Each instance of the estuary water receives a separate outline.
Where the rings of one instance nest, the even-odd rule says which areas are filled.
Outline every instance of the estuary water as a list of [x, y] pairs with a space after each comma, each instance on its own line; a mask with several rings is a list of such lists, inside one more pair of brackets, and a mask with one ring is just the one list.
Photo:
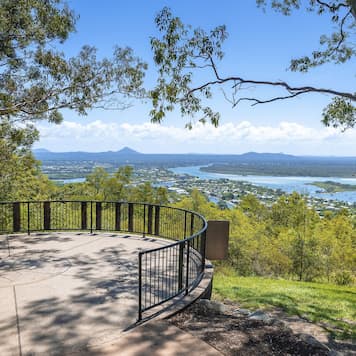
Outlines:
[[[223, 178], [238, 181], [245, 181], [255, 185], [261, 186], [273, 189], [280, 189], [285, 192], [290, 193], [294, 191], [304, 194], [308, 194], [312, 196], [327, 200], [336, 200], [351, 203], [356, 203], [356, 178], [323, 177], [317, 177], [295, 176], [288, 177], [268, 176], [244, 175], [238, 175], [214, 173], [201, 171], [200, 168], [205, 166], [188, 166], [186, 167], [181, 167], [171, 168], [170, 171], [180, 175], [186, 174], [203, 179], [221, 179]], [[330, 193], [324, 193], [320, 192], [322, 189], [316, 186], [309, 184], [317, 181], [332, 181], [340, 183], [355, 185], [355, 190], [353, 191]]]

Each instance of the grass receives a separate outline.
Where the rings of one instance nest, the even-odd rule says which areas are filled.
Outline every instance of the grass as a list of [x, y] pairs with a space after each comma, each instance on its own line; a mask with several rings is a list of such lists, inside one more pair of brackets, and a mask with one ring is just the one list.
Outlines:
[[297, 315], [319, 324], [323, 326], [335, 336], [342, 338], [349, 338], [356, 339], [356, 287], [337, 286], [332, 284], [313, 283], [271, 279], [258, 277], [244, 277], [236, 276], [232, 271], [224, 269], [216, 272], [214, 276], [213, 291], [214, 298], [219, 299], [228, 299], [237, 302], [244, 308], [259, 309], [272, 309], [276, 307], [280, 308], [290, 315]]

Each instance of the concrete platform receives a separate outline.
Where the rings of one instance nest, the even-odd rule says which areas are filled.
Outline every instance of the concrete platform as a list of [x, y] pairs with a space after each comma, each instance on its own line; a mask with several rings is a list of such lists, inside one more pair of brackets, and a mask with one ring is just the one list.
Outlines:
[[[123, 331], [133, 325], [137, 318], [137, 299], [138, 283], [137, 278], [139, 250], [153, 248], [169, 242], [163, 240], [118, 234], [53, 233], [41, 234], [0, 236], [0, 355], [59, 355], [77, 353], [84, 349], [96, 349], [95, 354], [100, 354], [96, 345], [111, 344], [121, 336]], [[121, 354], [117, 348], [112, 354]]]
[[121, 337], [114, 341], [99, 345], [89, 346], [72, 354], [74, 356], [82, 356], [86, 355], [97, 356], [178, 356], [222, 356], [222, 354], [214, 348], [201, 340], [164, 321], [160, 320], [150, 322], [140, 326], [127, 333], [124, 333]]

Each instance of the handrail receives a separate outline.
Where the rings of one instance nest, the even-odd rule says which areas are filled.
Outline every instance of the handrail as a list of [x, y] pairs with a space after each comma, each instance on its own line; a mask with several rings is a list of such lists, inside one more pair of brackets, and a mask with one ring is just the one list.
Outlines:
[[138, 279], [139, 289], [138, 321], [143, 319], [143, 313], [156, 307], [180, 295], [186, 295], [197, 285], [203, 276], [205, 265], [205, 246], [207, 223], [204, 217], [192, 211], [163, 205], [133, 202], [105, 201], [60, 200], [48, 201], [0, 202], [0, 233], [30, 232], [41, 231], [58, 231], [62, 230], [77, 231], [109, 231], [128, 232], [151, 236], [155, 236], [173, 240], [175, 242], [159, 247], [140, 251], [138, 255], [139, 262]]

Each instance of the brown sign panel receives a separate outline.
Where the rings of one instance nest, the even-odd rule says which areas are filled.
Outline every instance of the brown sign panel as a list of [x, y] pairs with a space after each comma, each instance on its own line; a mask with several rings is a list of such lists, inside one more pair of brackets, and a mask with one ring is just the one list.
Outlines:
[[227, 259], [228, 253], [229, 229], [229, 221], [208, 220], [208, 227], [206, 237], [206, 258], [210, 260], [223, 260]]

